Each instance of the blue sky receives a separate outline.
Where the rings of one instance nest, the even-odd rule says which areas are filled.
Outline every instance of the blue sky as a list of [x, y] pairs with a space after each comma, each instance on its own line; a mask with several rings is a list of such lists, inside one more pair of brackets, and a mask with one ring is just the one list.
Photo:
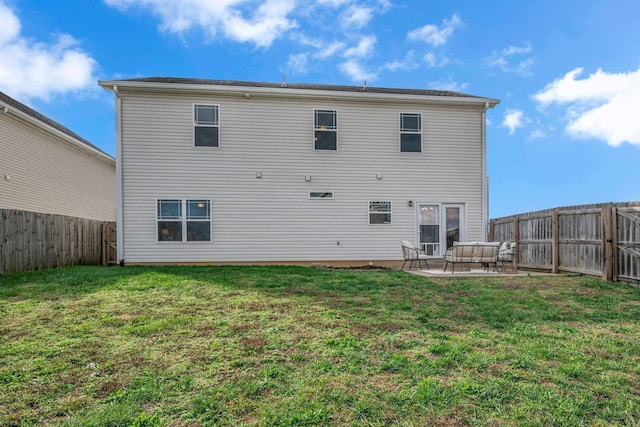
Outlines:
[[365, 79], [370, 86], [453, 90], [502, 100], [500, 104], [488, 112], [488, 173], [490, 180], [490, 215], [494, 217], [559, 206], [602, 202], [640, 200], [640, 4], [637, 0], [540, 0], [536, 1], [416, 0], [67, 0], [0, 0], [0, 90], [64, 125], [106, 151], [115, 155], [115, 124], [113, 95], [102, 90], [96, 80], [161, 76], [280, 82], [285, 74], [288, 82], [361, 85]]

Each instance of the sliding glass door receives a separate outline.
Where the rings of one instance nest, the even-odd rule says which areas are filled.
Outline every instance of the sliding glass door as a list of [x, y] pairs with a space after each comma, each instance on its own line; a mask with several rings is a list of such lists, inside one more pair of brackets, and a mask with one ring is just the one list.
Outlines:
[[454, 241], [463, 241], [466, 237], [464, 208], [464, 204], [419, 204], [418, 208], [419, 234], [419, 239], [420, 249], [426, 254], [430, 256], [442, 256], [447, 248], [451, 247]]

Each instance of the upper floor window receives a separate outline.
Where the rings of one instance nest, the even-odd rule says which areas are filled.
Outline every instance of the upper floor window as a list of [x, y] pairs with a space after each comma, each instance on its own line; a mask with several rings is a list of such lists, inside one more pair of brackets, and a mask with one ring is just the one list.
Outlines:
[[210, 200], [202, 199], [163, 199], [157, 201], [157, 217], [158, 241], [174, 241], [181, 242], [188, 241], [211, 241], [211, 204]]
[[202, 147], [219, 147], [219, 105], [208, 105], [196, 104], [194, 107], [194, 145]]
[[328, 110], [314, 109], [314, 150], [337, 150], [337, 110]]
[[421, 123], [422, 115], [419, 113], [400, 113], [400, 152], [422, 152], [422, 134]]

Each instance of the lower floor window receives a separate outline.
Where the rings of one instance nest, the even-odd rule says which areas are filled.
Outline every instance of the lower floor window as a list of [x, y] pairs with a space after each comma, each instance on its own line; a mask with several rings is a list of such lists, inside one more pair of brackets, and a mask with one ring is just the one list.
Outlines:
[[162, 199], [157, 201], [157, 237], [158, 241], [175, 241], [179, 242], [202, 241], [211, 241], [211, 204], [210, 200], [202, 199]]
[[380, 224], [391, 224], [392, 220], [391, 213], [391, 201], [369, 201], [369, 225]]

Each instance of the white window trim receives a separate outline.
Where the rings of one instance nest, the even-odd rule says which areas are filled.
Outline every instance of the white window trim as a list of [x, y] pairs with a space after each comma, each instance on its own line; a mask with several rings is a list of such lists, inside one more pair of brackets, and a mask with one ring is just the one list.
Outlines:
[[[335, 196], [335, 192], [333, 191], [309, 191], [309, 192], [308, 196], [310, 200], [333, 200]], [[312, 197], [313, 193], [330, 194], [330, 196], [322, 197]]]
[[[155, 199], [155, 215], [156, 219], [154, 228], [155, 232], [155, 237], [156, 243], [165, 244], [182, 244], [186, 243], [190, 244], [211, 244], [213, 241], [213, 219], [212, 208], [213, 204], [211, 199], [204, 197], [191, 197], [187, 198], [181, 197], [164, 197]], [[179, 200], [181, 203], [181, 219], [165, 220], [166, 221], [180, 221], [182, 228], [182, 241], [161, 241], [158, 237], [158, 222], [162, 220], [158, 217], [158, 203], [162, 200]], [[205, 241], [187, 241], [187, 221], [197, 221], [204, 222], [208, 221], [210, 224], [210, 230], [209, 240]], [[187, 202], [190, 200], [204, 200], [209, 202], [209, 219], [187, 219]]]
[[[368, 203], [368, 207], [367, 220], [369, 226], [388, 226], [393, 225], [393, 202], [388, 200], [370, 200]], [[386, 214], [386, 212], [375, 212], [371, 211], [371, 202], [380, 202], [389, 203], [389, 214], [391, 219], [389, 223], [385, 223], [377, 224], [371, 223], [371, 214]]]
[[[220, 149], [222, 145], [221, 124], [221, 108], [219, 104], [197, 103], [192, 103], [192, 118], [193, 122], [192, 133], [192, 144], [193, 148], [198, 149]], [[195, 143], [196, 136], [195, 135], [195, 131], [196, 127], [218, 127], [218, 146], [215, 147], [211, 146], [196, 146]], [[201, 124], [197, 124], [195, 116], [196, 105], [197, 106], [217, 107], [218, 111], [218, 125]]]
[[[313, 108], [312, 127], [312, 146], [314, 151], [323, 152], [335, 152], [339, 151], [339, 113], [338, 109], [334, 108]], [[336, 150], [328, 150], [316, 149], [315, 132], [317, 130], [334, 131], [336, 135]], [[335, 113], [335, 129], [326, 129], [316, 128], [316, 111], [331, 111]]]
[[[399, 112], [398, 117], [398, 152], [402, 154], [421, 154], [424, 152], [423, 129], [423, 113], [419, 112], [401, 111], [403, 112]], [[402, 134], [420, 134], [420, 152], [402, 151]], [[420, 116], [420, 132], [402, 132], [402, 115], [406, 115], [412, 114]]]

